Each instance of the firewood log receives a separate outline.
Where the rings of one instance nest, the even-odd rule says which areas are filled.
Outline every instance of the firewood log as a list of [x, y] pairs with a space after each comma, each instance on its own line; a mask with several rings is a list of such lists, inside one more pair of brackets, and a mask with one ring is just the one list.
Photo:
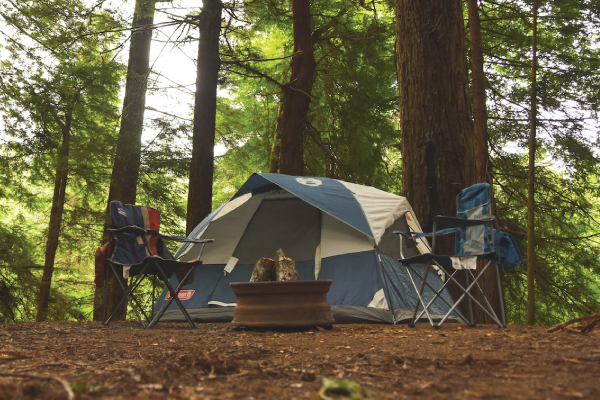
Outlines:
[[282, 249], [276, 251], [275, 262], [276, 281], [295, 281], [300, 280], [299, 276], [296, 270], [294, 261], [290, 258], [285, 257], [285, 255]]
[[256, 282], [269, 281], [274, 264], [274, 260], [269, 258], [260, 258], [256, 263], [251, 277], [250, 282]]

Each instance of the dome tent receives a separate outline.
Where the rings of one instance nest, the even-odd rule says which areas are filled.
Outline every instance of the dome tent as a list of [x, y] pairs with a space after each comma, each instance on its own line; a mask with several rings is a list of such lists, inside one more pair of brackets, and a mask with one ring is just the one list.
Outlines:
[[[272, 257], [280, 247], [294, 261], [301, 280], [329, 279], [333, 281], [328, 296], [336, 323], [350, 323], [369, 322], [392, 323], [408, 321], [418, 300], [406, 269], [399, 262], [399, 241], [392, 231], [422, 231], [407, 199], [375, 188], [323, 177], [299, 177], [280, 174], [254, 173], [231, 199], [205, 218], [189, 236], [195, 238], [213, 238], [215, 242], [206, 246], [202, 255], [203, 264], [196, 271], [192, 282], [183, 288], [179, 297], [195, 321], [231, 321], [236, 300], [229, 284], [233, 282], [249, 282], [255, 262], [262, 257]], [[197, 258], [199, 248], [185, 242], [175, 255], [185, 260]], [[411, 247], [402, 250], [406, 256], [430, 251], [426, 239], [418, 239]], [[173, 307], [164, 315], [163, 320], [178, 320], [184, 318], [179, 310]], [[439, 276], [431, 273], [428, 277], [429, 284], [439, 289], [443, 283]], [[432, 312], [442, 314], [449, 308], [442, 302], [437, 300]], [[155, 306], [159, 309], [167, 294], [166, 289]]]

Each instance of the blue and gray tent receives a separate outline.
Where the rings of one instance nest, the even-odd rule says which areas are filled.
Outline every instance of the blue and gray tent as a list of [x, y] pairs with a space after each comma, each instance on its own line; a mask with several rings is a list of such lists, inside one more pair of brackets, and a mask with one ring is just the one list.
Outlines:
[[[399, 239], [392, 231], [422, 231], [406, 198], [369, 187], [328, 178], [291, 176], [280, 174], [257, 173], [252, 175], [231, 199], [209, 215], [189, 235], [193, 238], [212, 238], [215, 242], [206, 246], [202, 255], [203, 264], [196, 271], [192, 282], [182, 289], [180, 298], [195, 321], [231, 321], [236, 299], [229, 285], [233, 282], [249, 282], [256, 261], [262, 257], [272, 257], [280, 247], [294, 261], [301, 280], [330, 279], [334, 281], [327, 296], [337, 323], [381, 322], [388, 323], [408, 321], [418, 300], [406, 270], [399, 262]], [[175, 255], [185, 260], [197, 258], [200, 247], [186, 242]], [[429, 246], [425, 239], [419, 239], [409, 248], [404, 249], [404, 254], [428, 252]], [[179, 309], [168, 310], [163, 320], [178, 320], [183, 318]], [[442, 285], [441, 277], [431, 273], [427, 279], [431, 285], [438, 288]], [[447, 310], [446, 304], [436, 300], [438, 309], [432, 308], [435, 313], [444, 314]], [[160, 307], [166, 295], [165, 291], [156, 307]]]

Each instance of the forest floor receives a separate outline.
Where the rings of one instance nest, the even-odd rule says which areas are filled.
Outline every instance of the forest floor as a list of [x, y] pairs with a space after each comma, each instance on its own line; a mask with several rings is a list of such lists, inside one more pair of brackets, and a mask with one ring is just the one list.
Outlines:
[[[489, 324], [472, 328], [457, 324], [447, 324], [440, 330], [433, 330], [425, 323], [412, 330], [405, 325], [334, 325], [333, 329], [292, 332], [230, 330], [228, 324], [199, 324], [195, 331], [186, 324], [160, 323], [154, 329], [144, 330], [135, 322], [115, 322], [106, 327], [96, 322], [82, 323], [22, 323], [0, 324], [0, 399], [299, 399], [341, 399], [350, 390], [353, 399], [600, 399], [600, 331], [583, 334], [564, 332], [546, 333], [546, 328], [515, 326], [503, 330]], [[345, 379], [360, 385], [360, 390], [333, 388], [332, 384], [349, 384]], [[324, 380], [330, 389], [322, 389]]]

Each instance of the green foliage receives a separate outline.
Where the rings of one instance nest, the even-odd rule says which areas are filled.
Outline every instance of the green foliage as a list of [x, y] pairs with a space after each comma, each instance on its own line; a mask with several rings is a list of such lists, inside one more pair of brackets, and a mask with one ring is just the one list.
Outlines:
[[[598, 9], [592, 2], [558, 0], [541, 2], [539, 14], [538, 93], [539, 110], [536, 174], [536, 312], [540, 324], [555, 324], [565, 319], [594, 311], [599, 308], [598, 275], [600, 268], [597, 235], [599, 231], [597, 198], [598, 194], [598, 129], [597, 116], [600, 51], [594, 43], [596, 28], [592, 21], [596, 20]], [[482, 2], [482, 33], [486, 55], [486, 74], [490, 86], [488, 103], [493, 169], [495, 174], [497, 211], [502, 223], [520, 242], [522, 252], [526, 257], [527, 164], [526, 151], [529, 134], [529, 103], [531, 75], [531, 7], [529, 3], [515, 1], [500, 3]], [[526, 323], [526, 269], [524, 265], [507, 279], [507, 303], [510, 319], [516, 323]]]
[[[536, 249], [537, 253], [536, 274], [536, 313], [540, 324], [553, 325], [568, 318], [592, 313], [600, 307], [598, 284], [600, 273], [597, 210], [595, 205], [590, 202], [590, 193], [598, 193], [598, 184], [588, 184], [568, 178], [547, 166], [536, 169]], [[497, 213], [505, 229], [513, 234], [520, 243], [522, 253], [526, 255], [525, 214], [527, 199], [527, 181], [523, 178], [527, 173], [527, 160], [519, 156], [505, 155], [497, 165], [497, 183], [500, 189], [496, 191]], [[526, 265], [521, 265], [506, 278], [507, 311], [511, 322], [525, 324], [527, 315]]]
[[[393, 146], [398, 142], [394, 116], [397, 104], [396, 76], [394, 58], [394, 26], [393, 13], [386, 3], [364, 5], [340, 1], [334, 2], [311, 2], [314, 51], [317, 62], [317, 76], [313, 89], [305, 141], [305, 162], [307, 175], [327, 176], [380, 187], [398, 188], [398, 177], [395, 165], [399, 158]], [[231, 150], [219, 162], [217, 180], [222, 178], [224, 182], [242, 182], [252, 172], [266, 170], [275, 130], [280, 88], [289, 76], [290, 58], [293, 48], [290, 3], [246, 2], [245, 17], [249, 25], [233, 32], [227, 47], [223, 52], [228, 74], [226, 82], [234, 100], [220, 102], [219, 140]]]
[[[59, 254], [56, 260], [57, 271], [52, 289], [50, 319], [85, 319], [89, 307], [91, 265], [94, 249], [100, 238], [105, 206], [105, 194], [108, 187], [115, 124], [118, 119], [118, 93], [124, 67], [113, 58], [120, 34], [112, 33], [101, 35], [93, 33], [122, 27], [109, 11], [90, 10], [77, 0], [47, 2], [34, 1], [5, 2], [0, 9], [0, 14], [11, 29], [3, 33], [6, 45], [2, 50], [3, 60], [0, 66], [2, 102], [3, 131], [0, 137], [0, 164], [4, 167], [0, 173], [0, 179], [4, 185], [2, 197], [10, 199], [23, 207], [26, 216], [23, 220], [33, 243], [46, 243], [48, 218], [53, 191], [52, 183], [59, 162], [66, 162], [57, 155], [65, 138], [69, 137], [68, 182], [61, 231]], [[37, 246], [37, 253], [29, 253], [37, 263], [41, 261], [41, 246]], [[40, 280], [35, 271], [27, 282]], [[8, 264], [7, 268], [18, 268]]]
[[[26, 236], [26, 232], [23, 215], [18, 215], [12, 226], [5, 222], [0, 227], [0, 322], [30, 321], [35, 320], [36, 304], [42, 266], [36, 263], [39, 246], [35, 241]], [[59, 268], [56, 274], [56, 285], [52, 288], [51, 297], [52, 306], [50, 318], [58, 320], [86, 320], [85, 310], [90, 308], [89, 300], [84, 294], [89, 285], [89, 278], [83, 277], [81, 272], [82, 266], [80, 265], [75, 268]]]
[[36, 268], [41, 268], [34, 263], [35, 246], [26, 238], [21, 230], [15, 225], [12, 230], [0, 225], [0, 322], [7, 322], [23, 320], [30, 320], [35, 317], [34, 306], [39, 280], [32, 271]]
[[[161, 211], [161, 232], [169, 234], [185, 235], [185, 227], [184, 223], [186, 215], [187, 187], [189, 166], [191, 151], [191, 126], [185, 122], [174, 125], [168, 119], [156, 119], [152, 121], [153, 128], [159, 132], [153, 140], [143, 145], [140, 173], [138, 185], [137, 203], [150, 206]], [[175, 244], [167, 243], [170, 247]]]

